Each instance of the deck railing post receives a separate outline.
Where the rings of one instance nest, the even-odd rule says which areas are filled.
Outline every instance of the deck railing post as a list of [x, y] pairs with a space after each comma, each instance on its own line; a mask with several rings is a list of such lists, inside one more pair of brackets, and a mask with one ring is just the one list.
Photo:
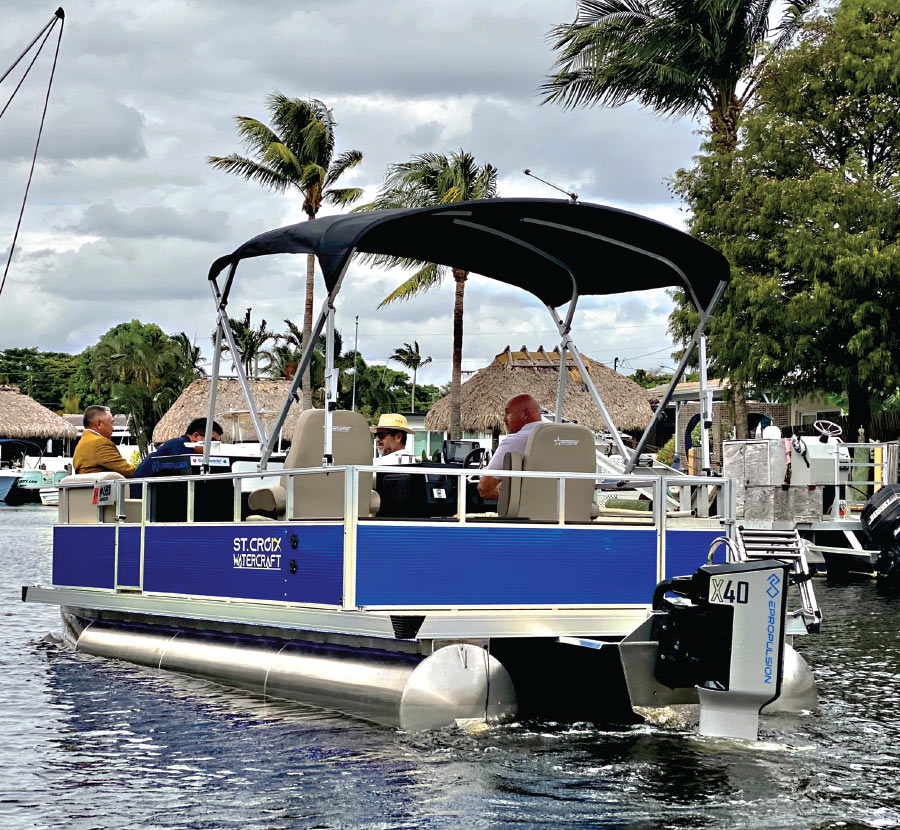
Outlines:
[[466, 524], [466, 511], [467, 507], [466, 503], [467, 475], [463, 473], [457, 476], [457, 511], [459, 523]]
[[359, 474], [357, 468], [351, 465], [345, 468], [344, 489], [345, 500], [344, 507], [343, 585], [341, 605], [344, 610], [356, 610], [356, 543], [358, 520], [359, 482]]
[[294, 487], [293, 476], [287, 475], [285, 478], [285, 515], [288, 520], [292, 519], [294, 515]]
[[660, 474], [653, 482], [653, 500], [654, 522], [657, 532], [657, 582], [665, 580], [666, 534], [666, 515], [667, 511], [666, 500], [666, 478]]
[[242, 479], [236, 477], [233, 481], [233, 522], [240, 522], [242, 518]]
[[195, 508], [196, 482], [193, 478], [189, 478], [187, 482], [187, 495], [186, 518], [187, 523], [193, 523], [195, 520]]
[[557, 478], [558, 486], [558, 521], [559, 525], [565, 525], [565, 497], [566, 481], [565, 477], [561, 476]]

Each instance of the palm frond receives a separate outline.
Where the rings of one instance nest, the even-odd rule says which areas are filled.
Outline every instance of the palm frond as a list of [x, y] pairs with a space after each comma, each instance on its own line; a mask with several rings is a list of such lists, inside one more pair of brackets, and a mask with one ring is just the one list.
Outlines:
[[238, 155], [234, 154], [225, 157], [209, 156], [206, 161], [216, 169], [235, 174], [251, 181], [256, 181], [279, 192], [284, 192], [291, 183], [284, 175], [282, 171], [274, 169], [265, 165]]
[[303, 190], [308, 193], [314, 189], [321, 193], [327, 172], [325, 168], [318, 163], [312, 162], [304, 165], [300, 171], [300, 185]]
[[358, 150], [351, 150], [342, 153], [334, 160], [329, 168], [325, 181], [326, 188], [330, 188], [346, 171], [351, 169], [358, 165], [363, 159], [363, 154]]
[[269, 127], [256, 119], [244, 116], [236, 116], [237, 130], [243, 144], [249, 149], [261, 154], [265, 152], [270, 144], [281, 141], [280, 137]]
[[286, 168], [294, 174], [302, 175], [302, 164], [293, 151], [286, 145], [279, 141], [270, 144], [264, 158], [264, 162]]
[[325, 191], [324, 198], [328, 203], [343, 207], [351, 205], [359, 199], [365, 191], [361, 188], [340, 188], [338, 189], [329, 189]]
[[804, 16], [817, 5], [817, 0], [788, 0], [779, 23], [775, 28], [776, 36], [774, 43], [774, 50], [780, 51], [788, 46], [794, 38], [802, 25]]
[[419, 293], [440, 284], [443, 276], [446, 272], [446, 267], [431, 263], [427, 263], [393, 291], [379, 303], [378, 308], [382, 308], [396, 301], [409, 299]]

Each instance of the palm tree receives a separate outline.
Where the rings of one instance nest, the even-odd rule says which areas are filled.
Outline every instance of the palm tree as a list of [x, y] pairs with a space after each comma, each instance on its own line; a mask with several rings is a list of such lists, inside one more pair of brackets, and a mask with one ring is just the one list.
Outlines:
[[[259, 328], [253, 328], [251, 321], [251, 313], [252, 309], [248, 308], [243, 319], [229, 318], [229, 322], [236, 345], [240, 353], [240, 360], [246, 374], [252, 378], [258, 378], [260, 370], [260, 358], [264, 358], [271, 364], [273, 357], [272, 352], [263, 348], [268, 342], [277, 340], [278, 336], [275, 332], [267, 328], [267, 322], [263, 319]], [[223, 341], [222, 348], [223, 353], [230, 350], [228, 344]], [[215, 331], [211, 337], [215, 343]]]
[[[497, 194], [497, 169], [488, 163], [479, 167], [470, 153], [460, 150], [447, 155], [428, 153], [415, 156], [408, 162], [389, 166], [385, 181], [374, 202], [356, 209], [365, 210], [430, 206], [479, 199], [494, 198]], [[399, 300], [404, 300], [441, 283], [449, 269], [455, 282], [450, 414], [450, 436], [455, 439], [461, 438], [460, 421], [460, 390], [463, 334], [463, 311], [464, 289], [469, 271], [404, 258], [370, 255], [367, 260], [386, 266], [418, 267], [417, 271], [390, 294], [379, 304], [379, 308]]]
[[176, 340], [166, 335], [154, 324], [142, 324], [135, 320], [113, 328], [102, 337], [94, 350], [93, 380], [96, 387], [107, 386], [111, 389], [110, 403], [117, 411], [129, 414], [131, 430], [138, 443], [141, 455], [145, 456], [155, 425], [191, 380], [191, 374], [180, 345]]
[[[333, 113], [318, 99], [303, 100], [289, 98], [278, 91], [268, 95], [266, 103], [271, 119], [272, 128], [253, 118], [236, 116], [238, 134], [254, 158], [233, 154], [225, 157], [211, 156], [206, 160], [214, 167], [258, 182], [281, 193], [294, 189], [303, 195], [302, 210], [310, 220], [315, 219], [324, 201], [343, 208], [359, 199], [363, 191], [359, 188], [334, 188], [335, 184], [342, 174], [359, 164], [363, 154], [357, 150], [346, 151], [334, 157], [335, 135]], [[315, 255], [309, 254], [307, 259], [306, 292], [303, 326], [303, 341], [308, 343], [312, 328], [315, 264]], [[302, 379], [304, 408], [312, 407], [312, 393], [308, 368]]]
[[[741, 118], [756, 91], [762, 72], [773, 55], [788, 45], [801, 25], [803, 14], [816, 4], [816, 0], [701, 0], [579, 0], [575, 22], [554, 27], [549, 36], [559, 54], [552, 77], [541, 87], [547, 101], [570, 107], [603, 105], [615, 107], [634, 100], [666, 116], [706, 116], [713, 145], [727, 165], [736, 146]], [[748, 438], [746, 396], [741, 382], [732, 381], [737, 438]], [[774, 8], [784, 5], [780, 19], [774, 27], [769, 23]]]
[[780, 0], [579, 0], [575, 22], [554, 27], [549, 34], [558, 53], [554, 74], [542, 87], [546, 101], [569, 107], [603, 105], [615, 107], [634, 100], [666, 116], [706, 115], [711, 133], [721, 141], [720, 149], [729, 153], [736, 145], [740, 118], [755, 92], [761, 73], [773, 54], [788, 45], [801, 24], [803, 15], [817, 0], [788, 0], [777, 26], [769, 26], [770, 15]]
[[189, 373], [195, 377], [206, 377], [206, 371], [203, 366], [202, 355], [200, 347], [184, 332], [179, 332], [171, 337], [181, 351], [187, 368]]
[[424, 358], [421, 355], [418, 342], [414, 341], [412, 345], [408, 343], [404, 343], [402, 347], [396, 349], [389, 359], [397, 362], [409, 369], [413, 371], [411, 398], [411, 412], [415, 413], [415, 393], [417, 374], [418, 369], [432, 361], [431, 356]]

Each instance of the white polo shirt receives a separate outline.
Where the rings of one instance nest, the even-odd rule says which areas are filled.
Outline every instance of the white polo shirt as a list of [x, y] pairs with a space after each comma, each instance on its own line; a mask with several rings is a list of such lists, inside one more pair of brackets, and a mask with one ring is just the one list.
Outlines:
[[525, 424], [518, 432], [508, 435], [502, 440], [490, 461], [486, 469], [503, 469], [503, 461], [506, 455], [510, 452], [517, 452], [524, 453], [528, 438], [535, 427], [543, 421], [533, 421]]

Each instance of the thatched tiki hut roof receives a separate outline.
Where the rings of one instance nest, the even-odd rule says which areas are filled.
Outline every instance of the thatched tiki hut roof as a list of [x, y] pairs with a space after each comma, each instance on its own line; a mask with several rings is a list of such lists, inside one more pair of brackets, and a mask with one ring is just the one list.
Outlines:
[[[220, 378], [218, 382], [215, 419], [223, 428], [223, 442], [259, 440], [249, 415], [249, 408], [244, 396], [239, 380], [235, 378]], [[207, 418], [211, 380], [207, 377], [194, 381], [187, 387], [155, 427], [152, 436], [153, 442], [158, 444], [183, 434], [188, 425], [194, 418]], [[271, 430], [291, 386], [290, 380], [249, 380], [263, 425], [267, 431]], [[282, 433], [284, 440], [289, 441], [302, 408], [301, 404], [294, 402], [290, 407]]]
[[27, 439], [77, 439], [78, 431], [62, 418], [26, 395], [20, 393], [17, 387], [0, 386], [0, 438]]
[[[540, 346], [537, 351], [529, 351], [524, 345], [519, 351], [511, 351], [509, 347], [494, 358], [490, 365], [480, 370], [461, 386], [461, 429], [468, 431], [486, 433], [494, 431], [505, 432], [504, 415], [505, 402], [512, 396], [529, 392], [548, 411], [555, 413], [560, 354], [558, 348], [548, 353]], [[600, 363], [582, 356], [591, 377], [615, 425], [621, 431], [641, 431], [648, 425], [652, 416], [649, 393], [644, 388]], [[587, 387], [569, 355], [567, 359], [567, 377], [563, 415], [595, 430], [608, 429]], [[449, 429], [449, 395], [435, 402], [426, 415], [425, 422], [428, 429], [442, 431]]]

